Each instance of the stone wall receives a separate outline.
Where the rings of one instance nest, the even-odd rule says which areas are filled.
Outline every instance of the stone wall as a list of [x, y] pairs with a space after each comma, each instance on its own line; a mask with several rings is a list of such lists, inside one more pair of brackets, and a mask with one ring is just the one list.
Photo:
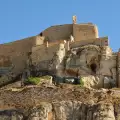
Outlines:
[[66, 39], [69, 39], [70, 35], [72, 34], [74, 37], [76, 41], [90, 39], [94, 39], [99, 37], [98, 35], [98, 31], [97, 26], [94, 25], [90, 23], [86, 24], [69, 24], [61, 25], [53, 26], [48, 28], [44, 31], [42, 33], [43, 36], [50, 41], [54, 41], [64, 39], [62, 40]]
[[45, 46], [45, 44], [38, 46], [33, 47], [32, 50], [32, 54], [33, 52], [32, 57], [33, 63], [37, 62], [36, 63], [43, 61], [50, 60], [53, 58], [53, 57], [55, 53], [59, 48], [59, 43], [55, 43], [57, 44], [50, 44], [48, 48]]
[[93, 39], [98, 38], [98, 31], [96, 26], [90, 23], [91, 24], [73, 24], [73, 35], [75, 39], [75, 41], [77, 41], [89, 39]]
[[37, 35], [35, 39], [36, 39], [36, 44], [34, 45], [40, 45], [44, 44], [44, 37], [43, 37], [39, 35]]
[[104, 46], [108, 45], [108, 37], [101, 37], [103, 38], [98, 38], [85, 40], [77, 41], [71, 43], [70, 46], [71, 47], [79, 47], [85, 45], [92, 44], [93, 45]]
[[[60, 43], [65, 44], [65, 46], [66, 51], [70, 49], [69, 48], [68, 43], [70, 43], [70, 48], [79, 47], [90, 44], [94, 45], [103, 46], [108, 46], [108, 37], [98, 38], [98, 31], [96, 26], [90, 23], [86, 24], [70, 24], [54, 26], [50, 27], [44, 31], [40, 34], [36, 36], [13, 42], [2, 45], [0, 45], [0, 53], [1, 57], [3, 55], [7, 57], [10, 57], [11, 60], [13, 65], [15, 66], [14, 71], [15, 72], [22, 72], [25, 67], [27, 59], [27, 53], [31, 51], [32, 51], [32, 59], [33, 63], [42, 63], [42, 67], [46, 65], [46, 69], [47, 67], [46, 62], [48, 65], [48, 61], [51, 61], [54, 57], [54, 56], [59, 49], [59, 47]], [[69, 40], [71, 33], [75, 39], [75, 41], [73, 42], [71, 42], [70, 41], [65, 43], [64, 40]], [[81, 64], [80, 63], [79, 59], [76, 59], [75, 57], [77, 65]], [[48, 47], [46, 44], [44, 40], [48, 40]]]
[[10, 67], [12, 62], [11, 61], [10, 56], [8, 56], [0, 55], [0, 67]]
[[9, 43], [3, 44], [0, 45], [0, 55], [3, 55], [7, 57], [10, 57], [11, 60], [13, 65], [15, 66], [14, 72], [22, 71], [25, 66], [25, 62], [27, 58], [27, 52], [31, 51], [32, 46], [36, 45], [35, 44], [36, 37], [34, 36], [29, 38], [24, 39]]
[[69, 38], [73, 31], [73, 25], [71, 24], [64, 24], [66, 25], [61, 25], [53, 26], [48, 28], [44, 31], [43, 32], [43, 36], [45, 36], [45, 38], [46, 38], [50, 41], [55, 41], [63, 39], [64, 40], [65, 39], [69, 39]]

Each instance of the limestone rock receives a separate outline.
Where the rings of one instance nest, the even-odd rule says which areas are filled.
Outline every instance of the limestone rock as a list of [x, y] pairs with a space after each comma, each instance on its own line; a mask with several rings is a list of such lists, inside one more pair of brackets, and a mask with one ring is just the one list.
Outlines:
[[18, 111], [14, 110], [4, 110], [6, 111], [1, 111], [0, 114], [0, 120], [23, 120], [24, 117], [23, 114]]
[[112, 104], [98, 104], [96, 107], [96, 109], [93, 115], [93, 120], [115, 120], [114, 109], [114, 108]]
[[100, 85], [101, 84], [100, 81], [99, 77], [96, 77], [92, 75], [87, 75], [89, 76], [81, 76], [81, 80], [83, 81], [84, 85], [84, 87], [89, 88], [98, 88]]
[[51, 104], [45, 102], [44, 104], [42, 101], [41, 105], [37, 106], [26, 111], [27, 110], [8, 110], [0, 112], [0, 120], [24, 120], [22, 119], [29, 120], [119, 120], [119, 113], [118, 109], [116, 109], [117, 115], [116, 117], [114, 113], [114, 108], [112, 104], [101, 104], [103, 103], [98, 104], [94, 104], [92, 105], [88, 104], [84, 104], [78, 101], [62, 101], [60, 102], [55, 102]]
[[28, 116], [28, 120], [53, 120], [52, 117], [53, 119], [52, 110], [52, 105], [48, 103], [41, 103], [41, 105], [30, 110], [30, 114], [29, 112], [30, 115]]
[[108, 58], [109, 60], [112, 55], [112, 49], [108, 46], [103, 46], [101, 52], [103, 56], [102, 55], [102, 59], [108, 60]]

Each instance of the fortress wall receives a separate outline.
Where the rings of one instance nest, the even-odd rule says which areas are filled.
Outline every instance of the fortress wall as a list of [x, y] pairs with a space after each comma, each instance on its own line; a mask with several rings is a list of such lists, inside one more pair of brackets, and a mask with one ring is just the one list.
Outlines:
[[44, 43], [44, 37], [42, 37], [38, 35], [36, 37], [36, 43], [34, 44], [39, 45], [45, 44]]
[[55, 43], [57, 44], [49, 45], [48, 49], [47, 47], [44, 46], [46, 45], [42, 45], [34, 47], [33, 46], [32, 53], [33, 53], [32, 56], [33, 63], [36, 62], [37, 63], [43, 61], [51, 60], [53, 57], [55, 53], [59, 48], [59, 43]]
[[[60, 42], [56, 42], [58, 41], [51, 43], [50, 42], [48, 49], [45, 44], [37, 46], [34, 46], [32, 49], [33, 54], [32, 55], [33, 62], [43, 61], [44, 60], [48, 60], [52, 59], [52, 58], [54, 54], [59, 48], [59, 46]], [[86, 40], [76, 41], [72, 43], [70, 43], [70, 47], [78, 47], [89, 44], [99, 45], [100, 46], [105, 46], [105, 44], [106, 42], [104, 41], [108, 41], [108, 37], [102, 37], [104, 38], [99, 38]], [[62, 40], [60, 40], [61, 42], [62, 44]]]
[[62, 39], [64, 40], [65, 39], [69, 39], [69, 36], [72, 34], [73, 30], [73, 25], [71, 24], [64, 24], [66, 25], [61, 25], [53, 26], [49, 28], [44, 31], [43, 32], [43, 36], [46, 36], [44, 37], [49, 39], [49, 41], [54, 41]]
[[73, 35], [75, 39], [75, 41], [85, 40], [88, 39], [93, 39], [98, 38], [98, 31], [97, 26], [96, 26], [92, 24], [73, 24]]
[[27, 58], [27, 54], [26, 53], [30, 51], [31, 51], [32, 46], [35, 45], [35, 41], [36, 37], [34, 37], [36, 36], [24, 39], [9, 43], [3, 44], [0, 45], [0, 55], [7, 56], [9, 56], [13, 64], [14, 66], [15, 64], [15, 68], [14, 70], [16, 73], [19, 69], [20, 72], [20, 70], [22, 71], [25, 65], [25, 62]]
[[4, 44], [1, 44], [0, 47], [0, 55], [4, 55], [8, 56], [9, 55], [14, 55], [12, 56], [17, 55], [18, 56], [25, 52], [30, 51], [33, 45], [35, 45], [36, 36], [32, 37], [20, 40], [17, 41]]
[[11, 61], [9, 56], [0, 55], [0, 67], [7, 67], [11, 66]]
[[108, 43], [108, 37], [104, 37], [102, 38], [90, 39], [86, 40], [76, 41], [72, 43], [70, 43], [70, 47], [80, 47], [81, 46], [90, 44], [102, 46], [106, 46], [106, 43]]

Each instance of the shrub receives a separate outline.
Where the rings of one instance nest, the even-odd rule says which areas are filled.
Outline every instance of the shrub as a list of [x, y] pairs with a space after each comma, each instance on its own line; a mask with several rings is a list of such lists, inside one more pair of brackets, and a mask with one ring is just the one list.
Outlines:
[[36, 85], [40, 83], [40, 78], [38, 77], [29, 77], [25, 82], [25, 84], [31, 84]]
[[83, 78], [81, 76], [80, 81], [80, 87], [83, 87], [84, 85]]
[[51, 78], [51, 76], [45, 75], [47, 76], [37, 77], [29, 77], [29, 78], [25, 80], [25, 84], [27, 85], [28, 84], [38, 85], [42, 80], [50, 80]]

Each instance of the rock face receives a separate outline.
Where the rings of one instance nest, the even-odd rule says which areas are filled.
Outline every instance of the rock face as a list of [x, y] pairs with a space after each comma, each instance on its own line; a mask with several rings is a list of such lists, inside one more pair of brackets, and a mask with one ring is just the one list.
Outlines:
[[[65, 67], [66, 71], [70, 71], [74, 71], [75, 74], [69, 73], [67, 72], [67, 75], [70, 76], [75, 76], [77, 75], [83, 78], [84, 84], [85, 82], [84, 86], [90, 88], [90, 87], [95, 88], [103, 88], [105, 86], [106, 88], [110, 88], [112, 86], [116, 85], [116, 68], [115, 70], [116, 63], [116, 59], [113, 59], [112, 52], [111, 48], [107, 46], [103, 47], [101, 47], [94, 45], [83, 45], [85, 46], [75, 48], [71, 48], [71, 50], [68, 55], [65, 62]], [[109, 81], [106, 86], [105, 84], [104, 86], [105, 81], [104, 81], [106, 77], [110, 80]], [[66, 77], [66, 74], [65, 75]], [[113, 85], [110, 85], [111, 84]]]
[[82, 76], [82, 80], [84, 84], [84, 87], [91, 88], [101, 88], [102, 86], [101, 87], [102, 82], [101, 84], [102, 81], [98, 78], [100, 77], [89, 75], [87, 76]]
[[6, 111], [1, 111], [0, 114], [0, 120], [23, 120], [24, 117], [23, 114], [15, 110], [4, 110]]
[[[117, 108], [112, 105], [113, 104], [98, 104], [92, 105], [84, 104], [78, 101], [63, 101], [59, 102], [56, 102], [51, 104], [49, 103], [40, 103], [42, 104], [38, 106], [30, 109], [28, 111], [22, 110], [9, 110], [1, 111], [0, 114], [0, 120], [119, 120], [119, 115], [117, 113], [119, 112], [119, 108], [117, 111], [113, 110]], [[115, 115], [114, 111], [115, 113], [116, 111], [116, 117]]]
[[103, 89], [101, 90], [85, 89], [73, 86], [69, 86], [64, 85], [66, 86], [56, 87], [51, 87], [53, 88], [47, 87], [27, 87], [23, 89], [16, 89], [16, 91], [6, 90], [1, 89], [0, 94], [0, 120], [120, 120], [120, 101], [119, 90], [111, 90]]

